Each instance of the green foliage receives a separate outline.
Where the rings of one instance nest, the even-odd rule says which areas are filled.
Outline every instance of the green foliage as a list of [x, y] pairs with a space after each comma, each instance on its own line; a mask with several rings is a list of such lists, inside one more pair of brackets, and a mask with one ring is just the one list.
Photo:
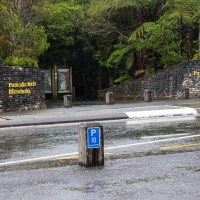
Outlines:
[[134, 60], [134, 50], [130, 50], [132, 51], [129, 51], [128, 55], [127, 53], [125, 64], [127, 70], [128, 68], [128, 70], [133, 66]]
[[139, 38], [142, 38], [146, 36], [144, 35], [148, 32], [151, 32], [152, 27], [156, 26], [155, 25], [155, 23], [153, 22], [148, 22], [144, 23], [132, 33], [129, 39], [129, 42], [133, 42], [135, 41]]
[[114, 45], [114, 47], [116, 50], [112, 52], [108, 59], [108, 62], [112, 62], [116, 64], [120, 64], [123, 60], [125, 56], [126, 57], [125, 64], [126, 68], [129, 69], [132, 65], [134, 61], [134, 54], [133, 54], [135, 46], [134, 45], [130, 45], [121, 44], [117, 45]]
[[77, 56], [77, 50], [75, 55], [72, 55], [73, 48], [76, 46], [76, 38], [81, 35], [79, 31], [75, 26], [80, 22], [81, 18], [81, 5], [75, 5], [75, 2], [71, 1], [63, 2], [65, 1], [60, 1], [57, 3], [51, 3], [47, 5], [43, 10], [43, 19], [40, 23], [44, 28], [46, 32], [50, 46], [46, 52], [40, 56], [39, 61], [40, 59], [40, 64], [44, 67], [50, 67], [53, 65], [66, 65], [64, 66], [70, 65], [71, 60]]
[[5, 59], [8, 55], [9, 57], [10, 51], [9, 50], [10, 48], [9, 41], [6, 35], [2, 34], [1, 36], [0, 34], [0, 58]]
[[74, 37], [73, 39], [72, 34], [74, 31], [74, 27], [76, 22], [77, 24], [80, 18], [80, 7], [78, 6], [70, 6], [68, 3], [62, 2], [59, 3], [53, 4], [48, 5], [48, 6], [45, 11], [46, 13], [46, 17], [43, 22], [43, 24], [46, 28], [48, 36], [51, 40], [60, 40], [61, 43], [65, 45], [73, 45], [74, 41]]
[[176, 22], [175, 23], [172, 29], [171, 24], [159, 25], [155, 26], [153, 32], [154, 30], [154, 34], [151, 34], [151, 35], [148, 40], [149, 44], [148, 42], [149, 47], [151, 47], [161, 56], [160, 60], [160, 64], [166, 67], [170, 67], [186, 61], [187, 60], [186, 56], [183, 51], [181, 55], [180, 51], [181, 52], [180, 44], [181, 46], [181, 41], [180, 41], [178, 33], [174, 32], [174, 30]]
[[147, 76], [153, 74], [155, 71], [155, 69], [150, 67], [147, 67], [146, 70], [145, 76]]
[[28, 57], [24, 57], [22, 58], [10, 56], [11, 57], [8, 57], [4, 60], [3, 65], [6, 66], [16, 66], [31, 67], [36, 67], [37, 69], [38, 65], [38, 61], [35, 59]]
[[[196, 48], [192, 46], [193, 41], [191, 40], [195, 31], [195, 29], [197, 29], [199, 33], [195, 40], [200, 41], [200, 1], [198, 0], [168, 0], [165, 5], [164, 8], [164, 9], [168, 9], [166, 12], [167, 17], [168, 15], [168, 19], [166, 20], [170, 21], [174, 19], [175, 18], [179, 21], [180, 27], [180, 31], [182, 35], [185, 34], [185, 32], [187, 32], [186, 37], [188, 37], [188, 35], [192, 36], [189, 41], [190, 45], [187, 46], [190, 46], [192, 48]], [[199, 58], [200, 56], [200, 42], [198, 48], [199, 54]], [[188, 38], [187, 38], [184, 40], [188, 40]], [[193, 55], [189, 58], [191, 59]], [[183, 36], [181, 36], [183, 40]], [[193, 51], [194, 53], [194, 50], [190, 50]], [[189, 54], [191, 54], [190, 51]], [[190, 30], [192, 29], [193, 31]]]
[[126, 74], [121, 76], [115, 80], [114, 79], [114, 83], [119, 83], [124, 82], [124, 83], [128, 82], [132, 80], [132, 77], [130, 75]]
[[[90, 87], [92, 83], [96, 84], [97, 80], [92, 77], [97, 77], [97, 71], [101, 68], [107, 72], [103, 78], [105, 84], [108, 79], [113, 80], [120, 76], [119, 82], [126, 80], [125, 74], [141, 77], [146, 72], [146, 76], [160, 70], [170, 67], [193, 58], [197, 58], [198, 24], [199, 26], [199, 0], [116, 0], [94, 0], [90, 2], [86, 0], [82, 0], [67, 1], [57, 0], [58, 3], [51, 4], [46, 9], [48, 14], [42, 25], [44, 26], [51, 46], [43, 57], [45, 65], [49, 66], [52, 64], [65, 64], [73, 67], [74, 78], [76, 86], [79, 90], [89, 94]], [[92, 74], [90, 78], [87, 74]]]
[[196, 60], [200, 59], [200, 55], [199, 51], [196, 50], [196, 54], [195, 52], [193, 59]]
[[117, 64], [110, 62], [106, 60], [107, 56], [108, 55], [104, 53], [106, 52], [103, 52], [99, 50], [100, 51], [96, 51], [93, 57], [97, 62], [98, 60], [98, 64], [102, 67], [111, 68], [117, 68]]
[[[40, 26], [37, 26], [33, 24], [31, 24], [27, 30], [27, 37], [32, 37], [32, 39], [27, 41], [24, 51], [24, 55], [32, 57], [36, 57], [40, 55], [46, 51], [49, 47], [50, 45], [47, 41], [47, 34], [45, 32], [44, 27]], [[20, 53], [20, 48], [17, 53], [22, 54], [22, 52]]]
[[27, 57], [36, 57], [40, 55], [45, 51], [46, 51], [49, 46], [47, 42], [47, 36], [42, 26], [38, 26], [35, 22], [39, 20], [39, 15], [42, 9], [43, 4], [43, 0], [30, 1], [26, 2], [23, 0], [19, 2], [15, 0], [13, 1], [7, 0], [9, 1], [2, 1], [0, 4], [0, 14], [1, 24], [0, 35], [2, 34], [6, 36], [6, 40], [8, 41], [9, 54], [7, 53], [7, 49], [1, 49], [5, 52], [6, 56], [16, 57], [20, 58]]

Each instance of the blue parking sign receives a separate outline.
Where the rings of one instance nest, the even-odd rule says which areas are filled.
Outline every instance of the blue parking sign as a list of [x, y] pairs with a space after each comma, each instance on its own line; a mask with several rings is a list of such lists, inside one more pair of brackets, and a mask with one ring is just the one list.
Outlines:
[[88, 148], [99, 148], [100, 146], [100, 132], [101, 132], [99, 127], [94, 127], [92, 128], [87, 128], [87, 138]]

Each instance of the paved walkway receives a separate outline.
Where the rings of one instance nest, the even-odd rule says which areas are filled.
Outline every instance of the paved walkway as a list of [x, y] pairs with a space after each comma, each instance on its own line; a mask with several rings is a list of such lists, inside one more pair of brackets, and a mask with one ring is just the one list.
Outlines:
[[157, 100], [152, 102], [134, 101], [116, 101], [114, 105], [106, 105], [104, 101], [86, 101], [74, 102], [72, 108], [65, 108], [63, 102], [47, 102], [47, 108], [39, 110], [26, 111], [6, 112], [0, 113], [0, 127], [24, 126], [33, 125], [55, 124], [58, 123], [84, 122], [89, 121], [97, 121], [106, 120], [135, 118], [158, 117], [180, 116], [183, 115], [192, 115], [197, 116], [200, 109], [200, 98], [195, 99], [163, 100]]

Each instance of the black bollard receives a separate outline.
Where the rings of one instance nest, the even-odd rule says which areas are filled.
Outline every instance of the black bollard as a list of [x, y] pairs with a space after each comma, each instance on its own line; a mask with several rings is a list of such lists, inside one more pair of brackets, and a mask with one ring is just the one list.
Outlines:
[[0, 67], [4, 66], [3, 65], [2, 63], [2, 59], [0, 57]]

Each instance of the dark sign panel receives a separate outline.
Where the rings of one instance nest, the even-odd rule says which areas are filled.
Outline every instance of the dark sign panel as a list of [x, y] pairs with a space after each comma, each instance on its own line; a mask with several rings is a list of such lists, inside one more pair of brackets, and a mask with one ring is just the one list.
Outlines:
[[51, 73], [51, 69], [43, 69], [42, 71], [44, 72], [45, 78], [44, 82], [45, 86], [44, 85], [45, 89], [45, 93], [51, 93], [52, 91], [52, 84], [51, 75], [52, 77]]

